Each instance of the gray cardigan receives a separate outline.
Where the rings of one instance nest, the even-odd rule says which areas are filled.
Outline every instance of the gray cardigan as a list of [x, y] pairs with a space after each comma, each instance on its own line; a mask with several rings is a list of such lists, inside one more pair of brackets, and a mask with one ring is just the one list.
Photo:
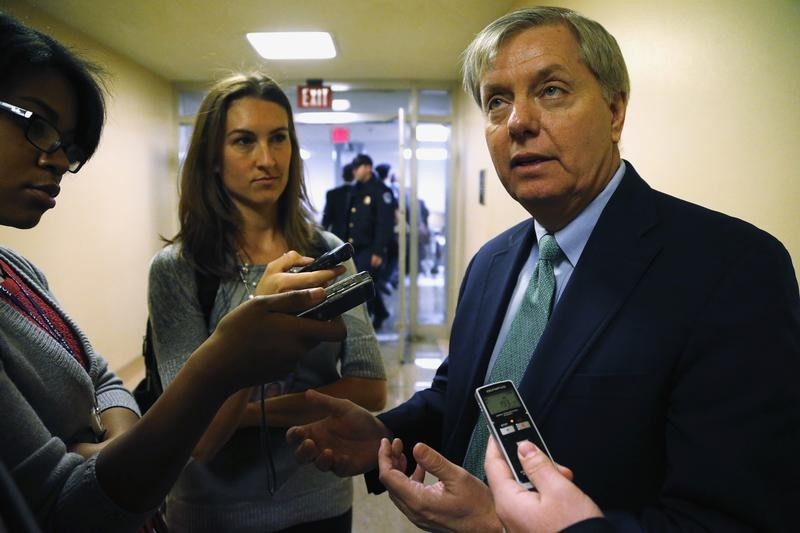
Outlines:
[[108, 369], [106, 360], [94, 351], [86, 336], [64, 312], [50, 292], [45, 276], [34, 265], [9, 249], [0, 247], [0, 255], [48, 304], [52, 306], [75, 332], [90, 362], [88, 372], [54, 339], [26, 318], [4, 299], [0, 299], [0, 439], [0, 458], [7, 467], [40, 524], [45, 530], [64, 531], [135, 531], [147, 516], [128, 513], [109, 499], [98, 484], [95, 473], [95, 456], [87, 460], [77, 454], [66, 452], [67, 445], [91, 439], [90, 414], [95, 403], [101, 411], [113, 407], [125, 407], [139, 414], [138, 407], [118, 377]]
[[[277, 474], [278, 490], [272, 497], [268, 491], [265, 458], [260, 447], [258, 428], [239, 429], [213, 460], [206, 464], [190, 461], [168, 497], [167, 516], [171, 532], [274, 531], [299, 523], [333, 517], [343, 513], [352, 505], [352, 481], [318, 471], [313, 464], [298, 466], [293, 456], [293, 448], [285, 442], [285, 428], [271, 428], [268, 433]], [[194, 270], [180, 254], [178, 246], [170, 245], [159, 252], [152, 261], [149, 284], [149, 302], [154, 346], [162, 383], [167, 386], [192, 352], [206, 339], [222, 317], [245, 300], [248, 294], [239, 276], [221, 279], [207, 328], [198, 299]], [[370, 378], [386, 378], [378, 343], [363, 304], [343, 316], [349, 334], [343, 343], [323, 343], [306, 354], [296, 368], [291, 383], [283, 383], [292, 393], [332, 382], [343, 376]], [[248, 281], [257, 281], [263, 273], [265, 265], [251, 267]], [[332, 233], [322, 232], [330, 248], [342, 243]], [[347, 264], [348, 274], [355, 272], [354, 264], [350, 260]]]

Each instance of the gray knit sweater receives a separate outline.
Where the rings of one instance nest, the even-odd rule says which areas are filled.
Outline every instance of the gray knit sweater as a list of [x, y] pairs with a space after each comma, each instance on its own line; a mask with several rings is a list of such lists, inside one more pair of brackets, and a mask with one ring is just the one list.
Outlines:
[[[352, 504], [352, 481], [318, 471], [314, 465], [297, 466], [292, 449], [285, 441], [285, 428], [271, 428], [268, 433], [277, 474], [278, 490], [270, 497], [267, 484], [266, 457], [261, 451], [258, 427], [238, 430], [214, 459], [206, 464], [190, 461], [170, 494], [167, 504], [168, 522], [172, 533], [275, 531], [300, 523], [332, 517], [344, 513]], [[180, 255], [178, 246], [169, 245], [154, 257], [150, 269], [149, 302], [154, 345], [162, 382], [169, 385], [188, 357], [209, 335], [221, 318], [247, 298], [247, 290], [238, 276], [221, 280], [207, 329], [198, 299], [194, 270]], [[330, 383], [344, 376], [371, 378], [386, 378], [377, 340], [363, 305], [344, 315], [348, 336], [344, 343], [324, 343], [306, 354], [296, 368], [291, 382], [281, 384], [293, 393]], [[263, 273], [265, 265], [251, 267], [248, 281], [257, 281]], [[333, 234], [323, 232], [330, 248], [342, 243]], [[351, 260], [347, 265], [348, 275], [356, 270]]]
[[0, 247], [0, 258], [10, 265], [31, 288], [59, 313], [75, 332], [90, 362], [88, 372], [54, 339], [26, 318], [4, 299], [0, 300], [0, 458], [6, 465], [43, 529], [55, 531], [134, 531], [146, 516], [128, 513], [109, 500], [98, 484], [95, 473], [95, 456], [87, 460], [80, 456], [66, 451], [67, 445], [91, 439], [90, 414], [95, 402], [100, 410], [122, 406], [138, 413], [136, 403], [117, 376], [108, 370], [106, 360], [94, 351], [86, 336], [63, 311], [49, 291], [45, 277], [34, 265], [10, 250]]

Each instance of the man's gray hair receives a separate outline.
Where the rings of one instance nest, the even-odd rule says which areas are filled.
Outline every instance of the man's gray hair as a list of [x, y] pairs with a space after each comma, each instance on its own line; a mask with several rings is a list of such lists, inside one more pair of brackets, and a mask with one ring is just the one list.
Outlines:
[[541, 26], [563, 24], [571, 30], [579, 45], [579, 58], [592, 72], [600, 83], [605, 99], [610, 102], [615, 95], [622, 94], [626, 102], [630, 94], [630, 84], [627, 70], [623, 56], [616, 40], [602, 25], [569, 9], [556, 7], [533, 7], [515, 11], [503, 16], [486, 26], [475, 38], [462, 54], [462, 63], [463, 85], [466, 92], [472, 95], [478, 106], [482, 108], [480, 89], [481, 78], [492, 65], [499, 49], [507, 39], [526, 29]]

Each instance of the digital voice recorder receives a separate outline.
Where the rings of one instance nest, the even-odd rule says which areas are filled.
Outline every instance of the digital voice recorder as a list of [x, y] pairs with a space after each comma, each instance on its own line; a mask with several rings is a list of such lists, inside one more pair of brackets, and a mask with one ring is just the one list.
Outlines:
[[340, 280], [325, 288], [326, 299], [315, 306], [300, 313], [296, 316], [321, 320], [330, 320], [353, 308], [367, 301], [374, 296], [375, 292], [373, 280], [368, 272], [362, 271]]
[[334, 249], [327, 252], [317, 258], [310, 264], [303, 267], [294, 267], [289, 271], [295, 273], [311, 272], [334, 267], [352, 257], [354, 250], [352, 244], [348, 243], [344, 243]]
[[512, 381], [505, 380], [485, 385], [476, 389], [475, 394], [479, 406], [487, 422], [490, 431], [501, 450], [517, 481], [528, 488], [533, 488], [532, 484], [528, 479], [517, 455], [517, 442], [528, 440], [547, 453], [552, 462], [552, 457], [524, 403]]

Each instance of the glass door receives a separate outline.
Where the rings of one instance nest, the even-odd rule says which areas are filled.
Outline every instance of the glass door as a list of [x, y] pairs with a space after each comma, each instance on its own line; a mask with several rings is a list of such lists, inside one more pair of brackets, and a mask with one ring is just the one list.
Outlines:
[[[374, 172], [388, 166], [384, 183], [392, 193], [398, 206], [395, 218], [394, 251], [389, 250], [383, 273], [376, 280], [376, 287], [391, 315], [376, 332], [381, 341], [447, 338], [447, 310], [447, 192], [451, 174], [449, 116], [431, 108], [445, 100], [449, 114], [449, 93], [445, 91], [363, 89], [335, 92], [334, 100], [348, 100], [346, 113], [327, 111], [309, 113], [304, 110], [296, 110], [295, 117], [306, 170], [306, 182], [309, 195], [321, 221], [327, 191], [342, 184], [342, 170], [357, 154], [364, 153], [372, 157]], [[424, 109], [429, 110], [424, 116], [419, 113]]]

